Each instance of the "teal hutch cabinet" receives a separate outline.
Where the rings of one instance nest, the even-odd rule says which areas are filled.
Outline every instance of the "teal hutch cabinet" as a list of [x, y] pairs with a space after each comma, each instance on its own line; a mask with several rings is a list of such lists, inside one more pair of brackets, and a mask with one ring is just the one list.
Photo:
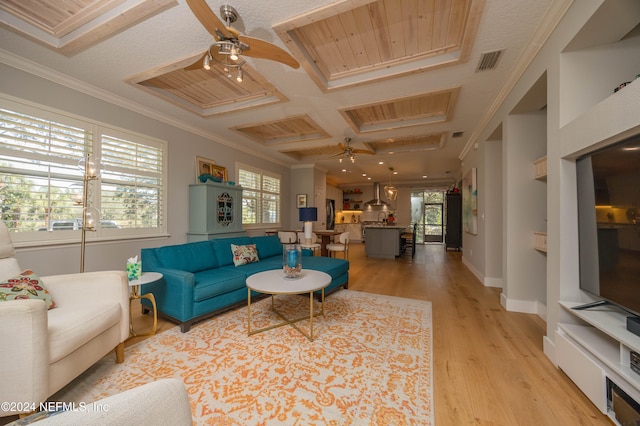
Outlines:
[[216, 238], [236, 237], [246, 235], [242, 226], [242, 188], [221, 183], [208, 182], [199, 184], [193, 184], [189, 186], [189, 225], [188, 242], [204, 241]]

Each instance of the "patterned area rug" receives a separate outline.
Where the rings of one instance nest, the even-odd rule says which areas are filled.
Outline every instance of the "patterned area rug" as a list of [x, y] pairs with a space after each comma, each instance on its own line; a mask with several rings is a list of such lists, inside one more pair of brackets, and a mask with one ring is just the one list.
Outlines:
[[[234, 310], [193, 326], [187, 334], [175, 327], [126, 349], [124, 364], [116, 364], [112, 353], [54, 396], [51, 400], [68, 402], [93, 401], [164, 377], [180, 378], [187, 388], [195, 424], [256, 425], [433, 425], [432, 335], [430, 302], [341, 290], [326, 298], [324, 317], [319, 316], [314, 319], [314, 341], [310, 342], [290, 325], [247, 337], [247, 307]], [[280, 295], [275, 298], [276, 308], [290, 317], [308, 315], [308, 297]], [[270, 298], [252, 304], [252, 328], [274, 324], [281, 321], [270, 309]], [[308, 332], [308, 320], [297, 323]]]

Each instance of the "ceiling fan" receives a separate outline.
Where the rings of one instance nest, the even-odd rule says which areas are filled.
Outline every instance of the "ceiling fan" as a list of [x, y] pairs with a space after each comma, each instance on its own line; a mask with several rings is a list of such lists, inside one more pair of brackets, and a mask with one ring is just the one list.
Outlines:
[[196, 17], [209, 33], [213, 36], [215, 41], [197, 62], [185, 68], [185, 70], [210, 69], [212, 65], [217, 64], [221, 65], [227, 73], [228, 77], [232, 76], [230, 72], [231, 68], [237, 70], [237, 81], [242, 82], [242, 72], [241, 68], [245, 63], [241, 56], [265, 59], [276, 61], [297, 69], [300, 65], [291, 55], [279, 47], [263, 40], [242, 35], [230, 25], [237, 21], [239, 15], [233, 7], [228, 5], [221, 6], [220, 11], [223, 21], [210, 9], [205, 0], [187, 0], [188, 5]]
[[332, 156], [332, 158], [338, 158], [341, 163], [345, 157], [350, 159], [352, 163], [355, 162], [355, 154], [373, 154], [375, 153], [368, 150], [360, 149], [353, 148], [350, 146], [351, 138], [347, 137], [345, 139], [345, 144], [341, 143], [337, 146], [343, 151], [340, 153]]

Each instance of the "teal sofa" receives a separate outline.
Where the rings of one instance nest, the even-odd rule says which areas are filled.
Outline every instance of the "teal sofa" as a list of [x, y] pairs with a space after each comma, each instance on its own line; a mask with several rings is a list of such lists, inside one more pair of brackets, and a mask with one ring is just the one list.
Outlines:
[[[267, 236], [226, 238], [153, 248], [145, 248], [141, 250], [142, 267], [144, 272], [153, 271], [163, 273], [163, 278], [157, 282], [141, 286], [141, 294], [152, 293], [155, 299], [158, 313], [180, 324], [182, 332], [187, 332], [193, 323], [247, 302], [246, 278], [258, 272], [282, 268], [282, 246], [277, 236]], [[347, 288], [349, 262], [343, 259], [305, 255], [302, 260], [303, 269], [310, 269], [325, 272], [333, 279], [324, 294], [328, 294], [342, 287]], [[235, 267], [230, 244], [242, 245], [255, 244], [260, 261]], [[145, 307], [150, 307], [147, 299], [141, 299]]]

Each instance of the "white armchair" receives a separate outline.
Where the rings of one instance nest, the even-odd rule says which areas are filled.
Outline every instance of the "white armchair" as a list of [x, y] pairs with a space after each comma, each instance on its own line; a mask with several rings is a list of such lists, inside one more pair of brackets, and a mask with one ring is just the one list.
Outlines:
[[[117, 362], [124, 362], [124, 343], [129, 335], [129, 287], [125, 271], [106, 271], [41, 277], [42, 282], [51, 295], [56, 307], [48, 311], [43, 300], [18, 300], [0, 301], [0, 365], [4, 365], [0, 387], [0, 401], [21, 403], [32, 402], [38, 405], [71, 381], [104, 356], [115, 349]], [[4, 281], [23, 272], [14, 256], [15, 251], [8, 231], [4, 223], [0, 222], [0, 281]], [[27, 408], [21, 411], [0, 411], [0, 417], [33, 411]], [[30, 266], [37, 274], [37, 265]]]

